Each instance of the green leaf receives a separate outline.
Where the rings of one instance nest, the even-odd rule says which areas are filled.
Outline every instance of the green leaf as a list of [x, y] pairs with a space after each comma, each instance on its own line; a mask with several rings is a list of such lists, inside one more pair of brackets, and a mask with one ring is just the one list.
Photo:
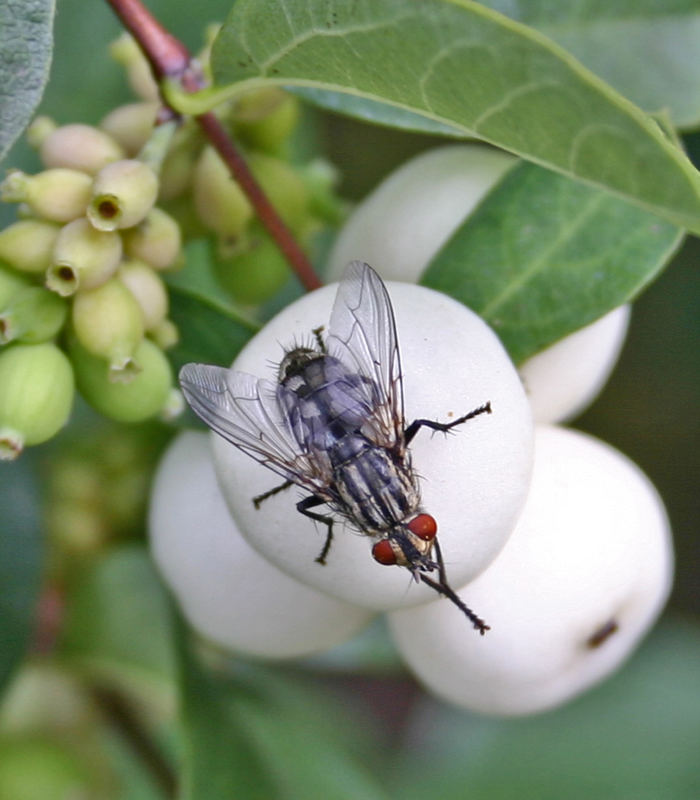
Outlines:
[[636, 296], [657, 274], [680, 244], [681, 232], [667, 222], [609, 194], [524, 162], [509, 172], [433, 258], [420, 282], [454, 297], [481, 315], [498, 333], [514, 361], [519, 362]]
[[348, 754], [349, 731], [353, 728], [345, 709], [335, 708], [326, 696], [288, 684], [261, 668], [234, 679], [210, 675], [196, 660], [183, 625], [179, 621], [176, 636], [180, 670], [181, 714], [185, 743], [182, 800], [270, 800], [293, 800], [304, 797], [332, 800], [386, 800], [386, 796], [356, 759]]
[[581, 0], [576, 3], [552, 3], [546, 0], [480, 0], [483, 4], [520, 22], [532, 26], [558, 43], [604, 80], [647, 112], [668, 111], [674, 124], [686, 129], [700, 124], [700, 7], [697, 0], [619, 0], [603, 3], [598, 0]]
[[185, 269], [167, 276], [170, 299], [170, 317], [178, 328], [180, 337], [178, 343], [167, 352], [177, 372], [185, 363], [196, 362], [216, 364], [228, 367], [243, 346], [259, 328], [257, 324], [245, 318], [226, 300], [224, 292], [214, 277], [211, 269], [209, 244], [205, 239], [188, 243]]
[[339, 92], [385, 104], [460, 129], [465, 136], [475, 136], [555, 170], [608, 189], [676, 224], [700, 233], [700, 175], [656, 123], [541, 34], [469, 0], [375, 0], [370, 3], [333, 3], [326, 0], [237, 0], [211, 51], [216, 88], [201, 98], [205, 104], [269, 83]]
[[42, 558], [40, 531], [40, 502], [34, 474], [27, 456], [23, 456], [17, 463], [0, 463], [0, 505], [2, 520], [0, 527], [0, 688], [3, 688], [23, 656], [34, 627], [37, 598], [39, 593]]
[[174, 668], [169, 636], [169, 618], [166, 596], [144, 547], [131, 545], [110, 552], [91, 565], [84, 574], [70, 584], [67, 600], [67, 617], [60, 645], [60, 655], [101, 679], [123, 681], [167, 689], [166, 685], [173, 673]]
[[423, 709], [405, 733], [405, 740], [414, 746], [404, 752], [392, 772], [397, 776], [396, 795], [404, 800], [418, 800], [431, 795], [439, 782], [441, 800], [522, 800], [530, 797], [539, 800], [589, 800], [594, 797], [609, 800], [692, 800], [698, 796], [697, 743], [700, 739], [700, 695], [697, 690], [697, 665], [700, 659], [700, 633], [697, 626], [675, 622], [654, 633], [636, 657], [608, 682], [564, 707], [542, 715], [511, 720], [491, 719], [435, 707]]
[[48, 78], [52, 52], [52, 32], [54, 13], [54, 2], [50, 0], [11, 0], [0, 4], [0, 161], [4, 157], [11, 146], [29, 122], [40, 100]]

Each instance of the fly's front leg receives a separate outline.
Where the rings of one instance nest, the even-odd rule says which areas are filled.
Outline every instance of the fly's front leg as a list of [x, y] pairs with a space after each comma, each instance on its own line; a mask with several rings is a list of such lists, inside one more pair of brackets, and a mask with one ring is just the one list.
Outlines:
[[412, 440], [421, 427], [426, 427], [436, 431], [447, 432], [453, 428], [475, 417], [484, 413], [491, 414], [491, 408], [490, 401], [483, 405], [463, 416], [449, 423], [442, 423], [425, 419], [418, 419], [412, 422], [404, 431], [405, 443], [407, 446]]
[[287, 489], [293, 485], [293, 481], [287, 480], [287, 481], [260, 495], [256, 496], [252, 499], [254, 505], [256, 509], [259, 509], [263, 501]]
[[308, 509], [326, 503], [324, 499], [311, 494], [297, 503], [297, 510], [301, 513], [310, 518], [327, 526], [327, 536], [321, 552], [315, 561], [323, 565], [326, 563], [325, 559], [329, 552], [333, 536], [332, 530], [334, 522], [333, 517], [313, 512]]

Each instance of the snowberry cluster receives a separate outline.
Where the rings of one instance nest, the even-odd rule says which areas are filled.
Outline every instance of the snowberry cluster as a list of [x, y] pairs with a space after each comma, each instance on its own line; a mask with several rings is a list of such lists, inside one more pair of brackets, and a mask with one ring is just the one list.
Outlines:
[[[369, 538], [348, 529], [337, 533], [324, 567], [314, 561], [326, 534], [294, 510], [295, 491], [280, 492], [255, 509], [250, 499], [279, 483], [273, 474], [218, 437], [188, 431], [176, 439], [162, 461], [151, 500], [150, 531], [156, 561], [194, 627], [213, 641], [240, 653], [276, 658], [306, 655], [344, 641], [384, 611], [393, 640], [409, 668], [436, 694], [460, 706], [486, 713], [509, 715], [536, 712], [560, 704], [603, 678], [621, 663], [652, 624], [668, 596], [672, 573], [672, 550], [666, 512], [652, 485], [634, 464], [605, 443], [557, 424], [589, 403], [611, 369], [625, 332], [628, 310], [618, 311], [534, 357], [517, 372], [492, 330], [465, 306], [425, 287], [388, 280], [402, 354], [407, 422], [419, 417], [447, 420], [490, 400], [493, 414], [472, 420], [450, 437], [418, 435], [411, 445], [414, 467], [420, 476], [424, 509], [436, 518], [448, 579], [462, 599], [492, 627], [483, 638], [474, 632], [459, 609], [416, 582], [401, 568], [387, 568], [372, 561]], [[414, 281], [445, 239], [512, 160], [476, 146], [457, 146], [422, 155], [390, 177], [352, 214], [329, 260], [334, 276], [350, 257], [369, 261], [385, 278]], [[238, 356], [232, 367], [261, 376], [267, 363], [279, 361], [283, 344], [327, 322], [336, 289], [332, 284], [297, 301], [274, 318]]]
[[[130, 84], [140, 99], [112, 110], [96, 127], [83, 124], [58, 125], [47, 117], [37, 117], [28, 130], [28, 139], [37, 150], [44, 169], [34, 176], [12, 169], [0, 185], [0, 200], [18, 204], [18, 219], [0, 232], [0, 458], [13, 459], [26, 447], [53, 437], [70, 416], [75, 387], [93, 407], [111, 419], [134, 423], [157, 415], [172, 416], [183, 407], [165, 351], [177, 341], [179, 331], [168, 317], [169, 299], [162, 273], [183, 266], [183, 239], [203, 238], [210, 246], [211, 260], [223, 290], [241, 305], [256, 305], [272, 296], [289, 277], [289, 270], [275, 243], [254, 216], [251, 203], [192, 120], [158, 126], [159, 94], [145, 59], [131, 37], [123, 36], [112, 47], [112, 55], [125, 67]], [[323, 224], [337, 221], [341, 210], [331, 190], [336, 174], [324, 161], [293, 165], [287, 152], [299, 115], [297, 100], [279, 89], [257, 91], [220, 109], [221, 119], [244, 147], [251, 171], [292, 230], [306, 243]]]

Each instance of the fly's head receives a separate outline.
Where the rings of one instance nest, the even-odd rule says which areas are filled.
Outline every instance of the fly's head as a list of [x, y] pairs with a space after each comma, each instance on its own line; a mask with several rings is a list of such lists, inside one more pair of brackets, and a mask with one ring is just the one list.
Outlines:
[[434, 518], [429, 514], [421, 513], [408, 522], [397, 526], [389, 532], [386, 536], [375, 543], [372, 549], [372, 555], [377, 562], [384, 565], [395, 565], [407, 567], [414, 574], [419, 571], [433, 571], [437, 566], [430, 556], [437, 532], [437, 524]]

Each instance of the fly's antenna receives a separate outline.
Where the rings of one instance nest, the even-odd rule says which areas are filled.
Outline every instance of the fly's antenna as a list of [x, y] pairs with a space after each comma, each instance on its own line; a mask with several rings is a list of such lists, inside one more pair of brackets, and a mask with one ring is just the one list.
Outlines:
[[467, 606], [451, 588], [448, 584], [442, 555], [440, 546], [436, 537], [434, 541], [434, 545], [440, 581], [435, 581], [422, 572], [418, 574], [420, 580], [440, 594], [446, 597], [462, 611], [472, 623], [474, 627], [482, 635], [491, 628]]

